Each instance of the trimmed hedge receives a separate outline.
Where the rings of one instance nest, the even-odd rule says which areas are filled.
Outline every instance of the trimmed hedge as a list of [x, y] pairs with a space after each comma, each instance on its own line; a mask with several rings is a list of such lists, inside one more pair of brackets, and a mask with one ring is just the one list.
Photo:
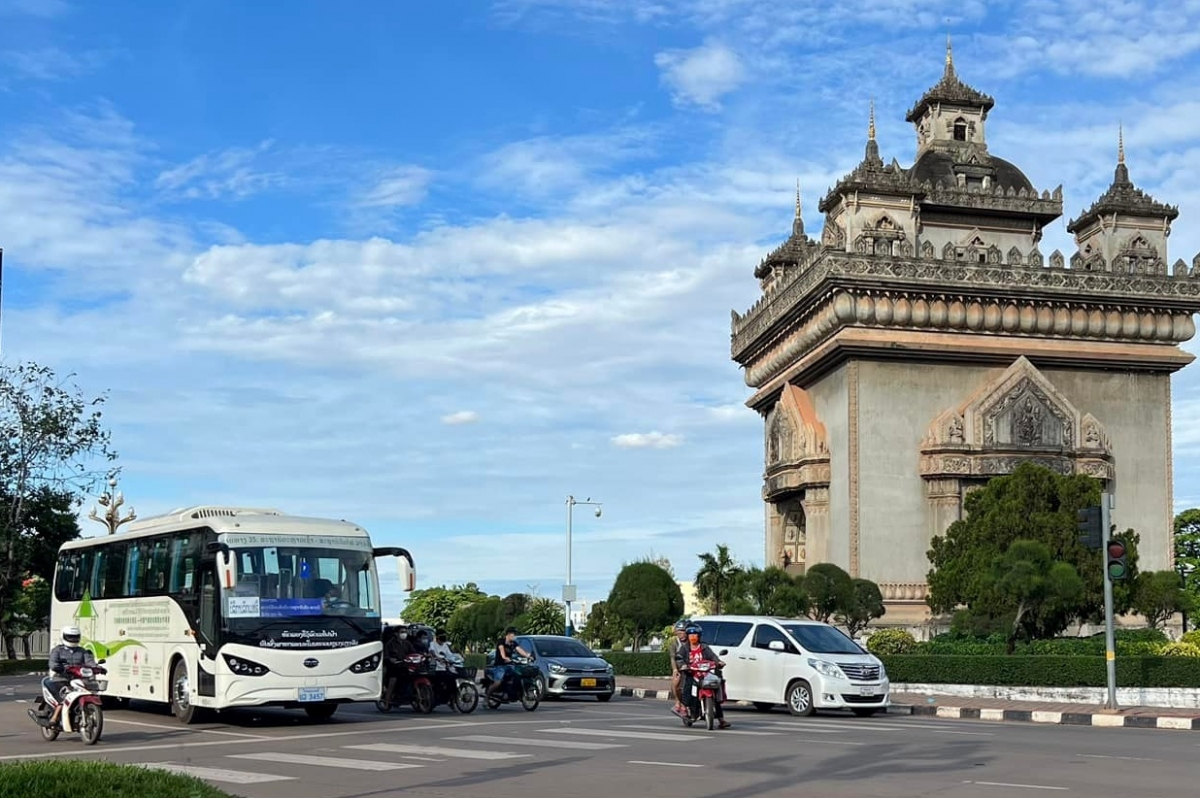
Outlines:
[[[934, 655], [905, 655], [881, 657], [892, 683], [959, 684], [1010, 686], [1076, 687], [1102, 687], [1106, 685], [1105, 658], [1088, 656], [1025, 656], [980, 655], [971, 656], [938, 654]], [[1122, 657], [1118, 655], [1115, 663], [1118, 687], [1200, 688], [1200, 658], [1181, 656], [1136, 656]]]
[[617, 675], [636, 677], [663, 677], [670, 676], [671, 672], [670, 660], [667, 652], [651, 652], [643, 653], [621, 652], [596, 652], [612, 665]]
[[62, 759], [54, 761], [26, 761], [0, 764], [0, 798], [81, 798], [85, 796], [104, 796], [108, 798], [230, 798], [230, 794], [192, 777], [142, 767], [101, 762]]
[[18, 659], [0, 659], [0, 676], [11, 675], [26, 675], [24, 674], [35, 672], [45, 674], [48, 670], [48, 661], [44, 658], [39, 658], [27, 659], [20, 658]]

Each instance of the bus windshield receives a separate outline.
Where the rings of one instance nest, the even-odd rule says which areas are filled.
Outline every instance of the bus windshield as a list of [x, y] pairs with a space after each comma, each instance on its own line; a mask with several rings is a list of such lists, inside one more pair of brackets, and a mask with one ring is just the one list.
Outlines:
[[342, 616], [352, 618], [380, 618], [380, 602], [372, 569], [373, 558], [368, 543], [366, 548], [345, 548], [303, 545], [238, 546], [231, 551], [235, 563], [236, 581], [234, 587], [225, 589], [225, 617], [229, 619], [288, 619], [318, 616]]

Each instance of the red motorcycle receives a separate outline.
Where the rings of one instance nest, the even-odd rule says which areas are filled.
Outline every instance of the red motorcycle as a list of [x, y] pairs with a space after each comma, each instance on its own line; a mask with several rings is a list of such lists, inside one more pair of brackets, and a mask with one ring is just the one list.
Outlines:
[[385, 679], [383, 695], [375, 703], [380, 712], [388, 712], [394, 707], [409, 703], [415, 711], [424, 714], [432, 713], [436, 703], [433, 683], [430, 676], [435, 666], [434, 662], [427, 654], [415, 653], [404, 658], [403, 665], [409, 676], [404, 690], [397, 690], [395, 676]]
[[688, 668], [691, 674], [691, 694], [694, 699], [694, 706], [699, 706], [699, 715], [693, 718], [690, 711], [681, 716], [685, 726], [690, 727], [698, 720], [704, 720], [709, 731], [713, 730], [716, 722], [715, 707], [717, 703], [724, 703], [726, 699], [724, 683], [720, 675], [720, 669], [717, 664], [709, 661], [702, 661]]

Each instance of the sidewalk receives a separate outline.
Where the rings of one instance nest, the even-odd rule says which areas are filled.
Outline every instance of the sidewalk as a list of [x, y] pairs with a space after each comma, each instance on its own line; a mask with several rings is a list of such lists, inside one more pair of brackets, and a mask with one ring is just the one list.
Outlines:
[[[1188, 709], [1157, 707], [1126, 707], [1113, 711], [1089, 704], [1011, 701], [995, 699], [965, 698], [942, 695], [925, 695], [893, 693], [887, 713], [939, 717], [944, 718], [1043, 723], [1047, 724], [1187, 730], [1200, 730], [1200, 709]], [[669, 678], [618, 677], [618, 694], [628, 697], [668, 700]]]

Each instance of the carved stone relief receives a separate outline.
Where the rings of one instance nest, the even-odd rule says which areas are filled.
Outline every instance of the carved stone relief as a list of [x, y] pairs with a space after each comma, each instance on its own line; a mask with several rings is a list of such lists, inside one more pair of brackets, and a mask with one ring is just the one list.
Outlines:
[[764, 478], [763, 498], [768, 501], [778, 501], [791, 494], [818, 486], [828, 487], [830, 479], [829, 452], [825, 428], [818, 418], [810, 396], [803, 390], [793, 385], [787, 385], [766, 418], [766, 468]]

